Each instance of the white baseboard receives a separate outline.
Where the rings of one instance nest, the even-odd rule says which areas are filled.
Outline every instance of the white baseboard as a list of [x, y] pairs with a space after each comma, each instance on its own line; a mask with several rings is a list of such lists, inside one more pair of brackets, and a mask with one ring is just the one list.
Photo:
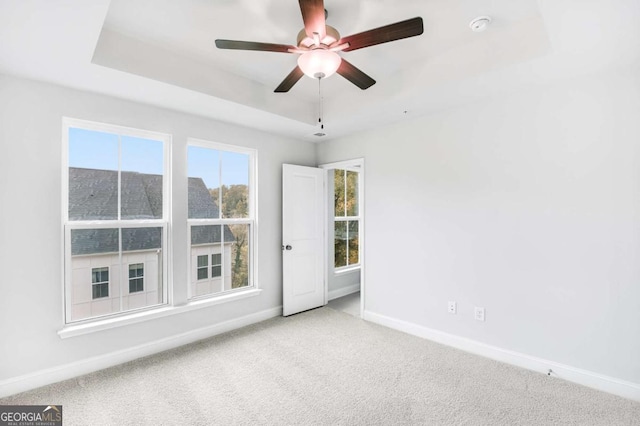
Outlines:
[[360, 283], [356, 284], [350, 285], [349, 286], [337, 289], [331, 290], [328, 293], [328, 300], [331, 300], [349, 295], [360, 291]]
[[0, 381], [0, 398], [76, 377], [161, 352], [204, 339], [226, 332], [282, 315], [282, 306], [274, 308], [187, 332], [130, 348], [47, 369]]
[[630, 399], [640, 401], [640, 384], [626, 381], [566, 365], [489, 345], [476, 341], [385, 316], [366, 310], [363, 315], [365, 320], [439, 343], [502, 362], [545, 374], [552, 369], [552, 376], [582, 385]]

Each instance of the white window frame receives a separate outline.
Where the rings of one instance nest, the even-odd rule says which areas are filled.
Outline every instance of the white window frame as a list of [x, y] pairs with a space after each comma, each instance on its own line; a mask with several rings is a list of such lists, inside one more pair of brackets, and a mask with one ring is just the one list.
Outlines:
[[[347, 227], [347, 236], [349, 231], [348, 226], [349, 222], [356, 221], [358, 222], [358, 243], [359, 253], [358, 263], [345, 265], [340, 267], [335, 267], [335, 257], [331, 260], [335, 275], [360, 269], [362, 256], [361, 255], [362, 246], [360, 236], [362, 232], [362, 199], [361, 194], [362, 180], [362, 174], [360, 168], [347, 165], [338, 165], [333, 168], [334, 173], [338, 170], [344, 170], [345, 172], [344, 180], [345, 190], [345, 207], [346, 205], [346, 195], [347, 197], [346, 187], [347, 171], [349, 171], [357, 173], [358, 179], [357, 178], [358, 191], [357, 195], [358, 201], [358, 215], [354, 216], [347, 216], [345, 211], [345, 216], [337, 216], [335, 210], [333, 213], [333, 217], [334, 231], [336, 222], [345, 222]], [[347, 237], [347, 264], [349, 260], [349, 240]], [[335, 235], [331, 233], [331, 244], [335, 244]], [[335, 184], [332, 180], [331, 185]]]
[[[156, 310], [164, 307], [170, 303], [169, 297], [171, 284], [170, 267], [168, 262], [171, 245], [169, 237], [169, 228], [171, 213], [171, 193], [170, 188], [171, 178], [170, 157], [172, 137], [168, 134], [116, 125], [63, 117], [62, 150], [62, 210], [64, 243], [63, 252], [64, 277], [62, 282], [64, 299], [63, 321], [65, 325], [82, 325], [102, 321], [106, 318], [126, 317], [141, 311]], [[163, 141], [163, 217], [159, 219], [132, 220], [128, 219], [104, 220], [70, 221], [68, 212], [69, 188], [69, 132], [70, 128], [77, 128], [126, 136]], [[121, 311], [104, 315], [76, 320], [71, 319], [72, 298], [71, 243], [71, 230], [80, 229], [110, 229], [141, 228], [143, 227], [156, 227], [162, 229], [162, 302], [158, 304], [141, 308]], [[128, 284], [128, 268], [121, 267], [119, 281], [121, 287], [119, 293], [121, 299], [120, 307], [125, 293], [123, 286], [124, 281]], [[118, 218], [121, 212], [118, 200]], [[112, 271], [110, 271], [110, 280], [112, 280]]]
[[[183, 146], [185, 150], [188, 144], [227, 151], [250, 154], [249, 182], [250, 186], [249, 201], [249, 208], [253, 218], [253, 224], [250, 238], [250, 286], [223, 293], [219, 293], [206, 298], [188, 299], [190, 283], [181, 278], [176, 281], [174, 275], [173, 255], [175, 251], [189, 250], [190, 244], [174, 247], [173, 236], [174, 231], [172, 187], [176, 184], [172, 175], [173, 165], [171, 154], [175, 149], [172, 145], [172, 135], [122, 126], [62, 117], [61, 148], [61, 210], [62, 224], [60, 228], [62, 244], [60, 261], [63, 266], [60, 277], [61, 295], [61, 319], [63, 326], [58, 332], [59, 337], [64, 339], [189, 312], [257, 296], [262, 292], [258, 284], [258, 261], [257, 156], [257, 151], [241, 147], [191, 139]], [[69, 322], [67, 317], [70, 312], [70, 293], [67, 289], [67, 283], [71, 283], [70, 269], [67, 265], [70, 258], [70, 235], [68, 209], [68, 134], [71, 127], [113, 133], [117, 130], [132, 136], [164, 141], [163, 212], [163, 220], [150, 220], [129, 222], [121, 221], [77, 221], [72, 224], [74, 229], [142, 227], [158, 227], [161, 223], [163, 227], [162, 267], [163, 283], [162, 304]], [[120, 286], [124, 286], [128, 276], [128, 268], [121, 268]], [[174, 165], [180, 170], [186, 169], [186, 162]], [[183, 181], [178, 172], [178, 178], [181, 184], [187, 185], [187, 180]], [[186, 226], [187, 240], [190, 243], [189, 226]], [[190, 267], [184, 274], [190, 278]], [[181, 236], [181, 225], [177, 233]], [[185, 205], [184, 214], [188, 213]], [[180, 155], [177, 160], [182, 161]]]
[[[251, 292], [259, 289], [257, 278], [257, 270], [258, 264], [257, 255], [258, 237], [257, 188], [257, 151], [254, 149], [188, 137], [187, 148], [192, 146], [220, 151], [224, 151], [247, 155], [249, 159], [248, 182], [249, 187], [248, 196], [248, 218], [194, 219], [187, 218], [187, 256], [189, 263], [187, 280], [188, 286], [188, 299], [191, 303], [203, 300], [214, 300], [226, 297], [231, 294]], [[191, 230], [193, 226], [203, 226], [206, 225], [222, 225], [222, 235], [224, 235], [224, 225], [249, 225], [249, 246], [248, 253], [249, 259], [248, 266], [249, 270], [247, 286], [226, 291], [198, 296], [193, 295], [191, 285], [192, 279], [191, 274], [194, 269], [191, 264]], [[220, 277], [224, 284], [225, 273], [224, 269], [225, 261], [225, 249], [221, 246], [221, 257], [222, 273]], [[220, 185], [225, 184], [220, 177]]]

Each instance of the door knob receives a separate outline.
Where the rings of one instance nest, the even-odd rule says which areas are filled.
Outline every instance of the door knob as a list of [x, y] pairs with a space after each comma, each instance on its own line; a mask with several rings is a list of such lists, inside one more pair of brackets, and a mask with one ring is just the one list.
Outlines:
[[286, 245], [285, 249], [288, 250], [292, 250], [292, 246], [290, 245]]

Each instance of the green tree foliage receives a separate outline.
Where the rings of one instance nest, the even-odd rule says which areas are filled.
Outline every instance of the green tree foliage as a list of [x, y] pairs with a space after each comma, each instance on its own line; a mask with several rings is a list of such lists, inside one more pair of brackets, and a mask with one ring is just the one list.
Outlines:
[[359, 263], [359, 221], [348, 221], [349, 238], [348, 243], [349, 247], [348, 258], [348, 264], [351, 265]]
[[[248, 217], [248, 185], [224, 185], [220, 188], [214, 188], [209, 190], [213, 200], [219, 208], [222, 213], [222, 218], [244, 218]], [[232, 247], [232, 288], [244, 287], [248, 285], [248, 280], [249, 272], [248, 267], [249, 255], [248, 251], [249, 241], [249, 225], [241, 224], [228, 226], [234, 236], [235, 240]], [[219, 202], [220, 192], [222, 196], [222, 203]]]
[[335, 217], [352, 216], [358, 216], [358, 173], [356, 172], [341, 170], [334, 170], [334, 201]]
[[334, 192], [335, 214], [336, 217], [342, 216], [346, 216], [345, 203], [345, 170], [334, 170]]
[[356, 216], [359, 214], [358, 209], [358, 173], [350, 171], [346, 171], [346, 206], [347, 216]]
[[337, 268], [347, 266], [347, 221], [335, 221], [334, 224], [334, 256], [335, 260], [334, 265]]
[[[248, 185], [222, 185], [222, 203], [221, 210], [223, 218], [243, 218], [248, 216]], [[220, 193], [219, 188], [212, 189], [208, 189], [211, 196], [216, 205], [220, 207], [219, 199]]]

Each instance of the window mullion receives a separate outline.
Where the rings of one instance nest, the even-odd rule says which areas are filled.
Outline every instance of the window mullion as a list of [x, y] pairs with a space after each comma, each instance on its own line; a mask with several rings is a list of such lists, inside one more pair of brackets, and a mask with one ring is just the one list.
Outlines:
[[346, 230], [345, 234], [346, 238], [345, 243], [346, 248], [345, 252], [346, 252], [345, 266], [349, 266], [349, 223], [346, 219], [348, 211], [348, 198], [347, 175], [347, 170], [343, 170], [344, 188], [344, 212], [343, 217], [345, 218], [344, 223], [345, 221], [345, 230]]
[[222, 191], [223, 184], [222, 179], [222, 152], [218, 151], [219, 152], [218, 159], [218, 178], [219, 186], [218, 209], [218, 219], [222, 219], [224, 217], [223, 215], [223, 211], [222, 204], [223, 206]]
[[[220, 236], [221, 245], [220, 243], [221, 259], [222, 265], [225, 265], [226, 257], [225, 236], [225, 225], [220, 225], [220, 229], [221, 237]], [[221, 275], [222, 291], [225, 291], [226, 277], [226, 268], [222, 267], [221, 270]]]
[[122, 184], [122, 177], [121, 173], [122, 165], [122, 139], [121, 135], [118, 135], [118, 161], [117, 184], [117, 210], [118, 208], [117, 215], [117, 220], [121, 221], [122, 201], [122, 196], [121, 192]]
[[345, 169], [343, 174], [344, 180], [344, 212], [343, 216], [346, 217], [348, 209], [347, 208], [348, 195], [347, 186], [347, 172]]
[[122, 246], [122, 228], [119, 228], [119, 259], [118, 263], [119, 267], [119, 302], [120, 312], [122, 312], [124, 307], [123, 292], [124, 294], [123, 286], [123, 282], [125, 281], [123, 264], [122, 259], [123, 261]]
[[[122, 135], [118, 133], [118, 161], [117, 186], [117, 203], [118, 207], [117, 218], [119, 224], [122, 218]], [[121, 313], [124, 309], [123, 292], [123, 280], [124, 276], [122, 264], [122, 228], [118, 227], [118, 266], [119, 273], [113, 275], [119, 277], [119, 292], [118, 290], [119, 298], [119, 310]]]
[[[219, 196], [218, 213], [219, 219], [225, 218], [223, 210], [223, 178], [222, 180], [223, 172], [223, 163], [222, 159], [223, 155], [224, 155], [222, 151], [218, 151], [219, 155], [218, 156], [219, 165], [218, 169], [219, 177]], [[220, 228], [220, 248], [222, 265], [225, 265], [226, 258], [225, 253], [224, 235], [225, 233], [225, 225], [221, 223], [219, 226]], [[225, 288], [226, 278], [226, 271], [224, 267], [221, 268], [221, 277], [220, 275], [222, 291], [224, 292]]]
[[349, 220], [345, 221], [346, 225], [346, 266], [349, 266], [350, 262], [350, 258], [349, 256], [350, 252], [349, 241], [350, 243], [349, 234], [350, 230], [349, 229]]

